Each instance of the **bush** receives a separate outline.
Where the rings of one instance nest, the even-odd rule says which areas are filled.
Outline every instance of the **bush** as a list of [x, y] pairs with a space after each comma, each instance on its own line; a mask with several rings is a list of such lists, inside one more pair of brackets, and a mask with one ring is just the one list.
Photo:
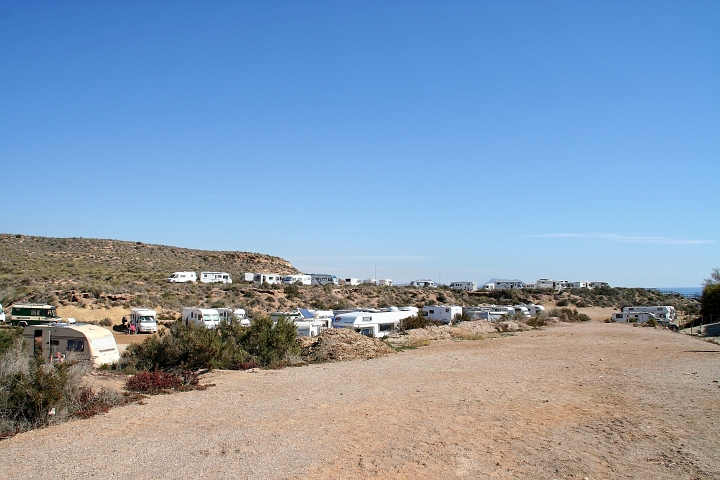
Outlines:
[[546, 325], [547, 323], [544, 317], [538, 316], [533, 317], [526, 320], [526, 324], [531, 327], [538, 328]]
[[113, 326], [113, 323], [111, 319], [109, 318], [103, 318], [98, 322], [100, 326], [106, 327]]
[[45, 426], [52, 423], [58, 423], [74, 417], [85, 418], [108, 411], [111, 407], [125, 403], [124, 396], [112, 390], [103, 390], [96, 392], [83, 384], [83, 378], [91, 369], [87, 362], [67, 362], [56, 364], [45, 363], [38, 357], [32, 358], [23, 350], [21, 341], [16, 341], [0, 358], [0, 436], [5, 436], [29, 429]]
[[714, 284], [705, 286], [702, 293], [701, 302], [701, 308], [700, 312], [705, 322], [715, 322], [720, 321], [720, 283]]
[[399, 326], [399, 330], [407, 330], [425, 328], [430, 324], [427, 318], [421, 314], [419, 312], [416, 316], [408, 317], [400, 321]]
[[14, 327], [12, 328], [4, 328], [0, 329], [0, 355], [4, 354], [7, 351], [17, 342], [21, 340], [23, 328], [19, 327]]
[[558, 318], [564, 322], [586, 322], [592, 320], [589, 316], [585, 314], [580, 314], [576, 309], [572, 310], [568, 308], [563, 308], [559, 309], [553, 309], [549, 312], [549, 316]]
[[454, 316], [451, 322], [453, 325], [457, 325], [458, 323], [463, 322], [472, 321], [472, 318], [467, 313], [463, 312], [464, 313], [459, 313]]
[[141, 371], [132, 376], [127, 380], [126, 385], [127, 390], [131, 391], [147, 393], [159, 393], [178, 388], [184, 384], [183, 379], [178, 375], [160, 371]]

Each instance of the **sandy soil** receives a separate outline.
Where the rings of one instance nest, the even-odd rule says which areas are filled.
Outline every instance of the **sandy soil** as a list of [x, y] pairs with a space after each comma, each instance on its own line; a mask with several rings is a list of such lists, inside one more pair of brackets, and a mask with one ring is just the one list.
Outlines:
[[720, 478], [720, 346], [664, 330], [594, 322], [582, 324], [568, 324], [480, 341], [440, 341], [429, 346], [371, 360], [322, 364], [274, 371], [242, 372], [215, 371], [204, 379], [217, 385], [208, 390], [152, 397], [144, 404], [115, 409], [106, 415], [26, 433], [0, 443], [5, 457], [14, 461], [0, 463], [0, 478], [34, 478], [51, 471], [63, 478], [231, 478], [471, 478], [542, 478], [675, 479]]

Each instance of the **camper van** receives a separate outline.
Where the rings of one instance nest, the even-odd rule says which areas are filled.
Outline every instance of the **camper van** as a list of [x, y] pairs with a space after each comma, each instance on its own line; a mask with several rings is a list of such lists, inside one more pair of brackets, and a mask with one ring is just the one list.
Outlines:
[[259, 273], [255, 274], [253, 282], [256, 285], [261, 285], [266, 284], [270, 285], [282, 283], [282, 276], [277, 274], [269, 273]]
[[59, 322], [61, 319], [56, 313], [56, 307], [48, 304], [30, 303], [17, 303], [12, 306], [10, 317], [10, 322], [13, 326], [46, 325]]
[[136, 333], [153, 333], [157, 332], [157, 316], [155, 311], [153, 310], [142, 308], [133, 308], [130, 313], [129, 324], [134, 325]]
[[458, 306], [424, 306], [423, 309], [427, 316], [428, 320], [438, 321], [446, 324], [451, 323], [455, 315], [462, 314], [462, 307]]
[[194, 283], [198, 280], [195, 272], [174, 272], [165, 280], [169, 283], [186, 283], [190, 282]]
[[655, 306], [651, 307], [637, 306], [630, 306], [628, 307], [623, 307], [621, 312], [643, 312], [652, 313], [655, 318], [659, 319], [676, 320], [676, 309], [672, 306]]
[[436, 287], [436, 283], [432, 280], [426, 279], [422, 279], [424, 280], [414, 280], [410, 282], [410, 286], [415, 287]]
[[200, 277], [200, 282], [205, 283], [217, 283], [232, 284], [232, 279], [230, 274], [225, 272], [201, 272]]
[[483, 320], [492, 322], [500, 320], [507, 314], [499, 312], [484, 311], [473, 309], [465, 309], [465, 313], [473, 320]]
[[111, 331], [99, 326], [84, 324], [55, 323], [48, 325], [31, 325], [24, 328], [23, 337], [27, 351], [30, 356], [40, 355], [45, 361], [63, 361], [68, 356], [76, 359], [90, 361], [96, 367], [105, 364], [111, 364], [117, 362], [120, 357], [115, 339]]
[[382, 286], [388, 286], [388, 287], [393, 285], [393, 283], [391, 279], [379, 279], [377, 283], [377, 285]]
[[228, 323], [239, 322], [240, 325], [244, 327], [246, 326], [250, 326], [250, 322], [245, 310], [240, 308], [233, 310], [229, 308], [219, 308], [215, 309], [218, 313], [220, 321]]
[[357, 278], [346, 278], [344, 279], [346, 287], [347, 286], [355, 286], [360, 285], [360, 280]]
[[477, 283], [468, 281], [460, 281], [458, 282], [453, 282], [450, 284], [450, 288], [456, 290], [473, 291], [477, 290]]
[[208, 328], [216, 328], [219, 323], [219, 312], [215, 309], [210, 309], [190, 307], [184, 307], [182, 311], [182, 322], [186, 325], [193, 323], [197, 325], [204, 326]]
[[283, 278], [283, 284], [290, 284], [311, 285], [312, 280], [310, 275], [300, 274], [302, 275], [288, 275]]
[[335, 285], [339, 285], [339, 280], [335, 275], [321, 274], [310, 274], [312, 279], [310, 284], [315, 285], [321, 286], [330, 284]]
[[527, 309], [530, 316], [536, 316], [541, 314], [545, 312], [545, 308], [543, 306], [534, 304], [525, 304], [523, 305], [518, 305], [514, 306], [514, 308], [523, 307]]
[[650, 318], [657, 320], [654, 314], [649, 312], [623, 312], [619, 313], [614, 313], [612, 316], [612, 320], [616, 322], [646, 323]]
[[242, 274], [241, 279], [244, 282], [251, 283], [255, 280], [254, 279], [255, 274], [250, 272], [246, 272]]
[[408, 307], [400, 309], [396, 307], [391, 307], [385, 311], [359, 311], [344, 313], [335, 316], [333, 323], [333, 328], [350, 328], [363, 335], [375, 337], [383, 337], [395, 331], [402, 319], [417, 315], [417, 309]]

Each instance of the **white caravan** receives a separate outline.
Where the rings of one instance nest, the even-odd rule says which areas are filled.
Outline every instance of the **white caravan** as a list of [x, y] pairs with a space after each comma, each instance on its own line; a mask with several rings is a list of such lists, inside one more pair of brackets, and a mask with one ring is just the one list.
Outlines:
[[406, 307], [399, 309], [396, 307], [391, 307], [385, 311], [358, 311], [339, 314], [333, 319], [333, 328], [350, 328], [363, 335], [375, 337], [383, 337], [395, 331], [402, 319], [417, 315], [417, 308], [411, 307]]
[[464, 281], [461, 281], [457, 282], [453, 282], [449, 285], [451, 289], [468, 291], [473, 291], [477, 290], [477, 283], [475, 282]]
[[313, 285], [317, 285], [321, 286], [330, 284], [335, 285], [339, 284], [338, 278], [334, 275], [322, 274], [310, 274], [311, 278], [312, 278], [311, 283]]
[[232, 284], [232, 279], [230, 274], [225, 272], [200, 272], [200, 282], [205, 283], [217, 283]]
[[379, 279], [377, 284], [380, 286], [392, 286], [393, 284], [392, 280], [390, 279]]
[[29, 325], [23, 331], [23, 339], [29, 356], [39, 355], [46, 361], [64, 361], [67, 355], [76, 359], [90, 361], [92, 365], [96, 367], [105, 364], [111, 364], [119, 361], [120, 356], [113, 333], [107, 329], [96, 325], [81, 324], [55, 323], [47, 325]]
[[508, 314], [500, 312], [484, 311], [470, 309], [465, 309], [465, 313], [473, 320], [497, 321], [503, 318], [503, 317]]
[[656, 319], [661, 319], [676, 320], [677, 317], [675, 308], [672, 306], [656, 306], [652, 307], [634, 306], [627, 307], [623, 307], [621, 312], [643, 312], [652, 313]]
[[410, 282], [410, 285], [414, 287], [436, 287], [435, 281], [427, 279], [423, 279], [425, 280], [414, 280]]
[[531, 317], [531, 315], [528, 308], [524, 306], [515, 306], [511, 308], [515, 309], [514, 310], [514, 313], [519, 313], [526, 317]]
[[165, 280], [169, 283], [186, 283], [190, 282], [194, 283], [198, 280], [195, 272], [174, 272]]
[[451, 323], [455, 316], [455, 315], [462, 314], [462, 307], [458, 306], [424, 306], [423, 309], [427, 316], [428, 320], [438, 321], [446, 324]]
[[648, 312], [623, 312], [619, 313], [614, 313], [612, 316], [612, 320], [616, 322], [646, 323], [650, 319], [658, 319], [652, 313]]
[[297, 275], [288, 275], [283, 278], [283, 284], [290, 284], [311, 285], [312, 280], [311, 276], [303, 274]]
[[356, 278], [346, 278], [345, 280], [344, 278], [345, 284], [345, 285], [350, 286], [355, 286], [360, 285], [360, 280]]
[[189, 325], [191, 323], [209, 328], [216, 328], [220, 322], [218, 310], [214, 309], [210, 309], [191, 307], [184, 307], [182, 311], [182, 321], [185, 325]]
[[246, 326], [250, 326], [250, 322], [246, 313], [245, 309], [238, 308], [233, 310], [229, 308], [217, 308], [218, 315], [221, 322], [223, 321], [229, 324], [235, 322], [239, 322], [240, 325], [244, 327]]
[[489, 306], [481, 306], [469, 308], [465, 309], [466, 313], [473, 311], [481, 312], [485, 311], [488, 312], [497, 313], [501, 315], [512, 315], [516, 312], [514, 307], [506, 306], [491, 305]]
[[254, 275], [253, 283], [256, 285], [261, 285], [266, 284], [270, 285], [282, 283], [282, 278], [279, 274], [269, 273], [259, 273]]
[[378, 283], [377, 279], [371, 278], [369, 278], [362, 281], [362, 284], [373, 285], [377, 285]]
[[154, 310], [143, 308], [132, 308], [129, 318], [129, 324], [134, 325], [136, 333], [153, 333], [157, 332], [157, 316]]

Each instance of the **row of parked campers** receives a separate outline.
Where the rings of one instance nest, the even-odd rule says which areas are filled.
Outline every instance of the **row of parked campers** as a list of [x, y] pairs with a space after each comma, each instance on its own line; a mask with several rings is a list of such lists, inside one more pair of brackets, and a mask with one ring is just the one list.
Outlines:
[[[219, 283], [232, 284], [232, 279], [231, 275], [225, 272], [200, 272], [200, 282], [205, 283]], [[170, 283], [195, 283], [198, 279], [196, 272], [174, 272], [168, 277], [167, 282]]]
[[675, 323], [677, 316], [675, 308], [671, 306], [663, 306], [641, 307], [634, 306], [632, 307], [624, 307], [620, 313], [613, 313], [612, 320], [616, 322], [627, 322], [643, 324], [652, 319], [665, 326], [673, 330], [678, 330], [679, 326]]
[[332, 285], [339, 285], [339, 280], [335, 275], [321, 274], [306, 274], [282, 275], [271, 273], [256, 273], [253, 278], [253, 283], [256, 285], [268, 284], [266, 285], [281, 284], [317, 285], [320, 286], [331, 284]]
[[193, 324], [210, 328], [216, 328], [222, 322], [230, 323], [237, 322], [242, 326], [249, 326], [250, 322], [244, 309], [217, 308], [213, 309], [190, 307], [183, 307], [181, 320], [186, 325]]

